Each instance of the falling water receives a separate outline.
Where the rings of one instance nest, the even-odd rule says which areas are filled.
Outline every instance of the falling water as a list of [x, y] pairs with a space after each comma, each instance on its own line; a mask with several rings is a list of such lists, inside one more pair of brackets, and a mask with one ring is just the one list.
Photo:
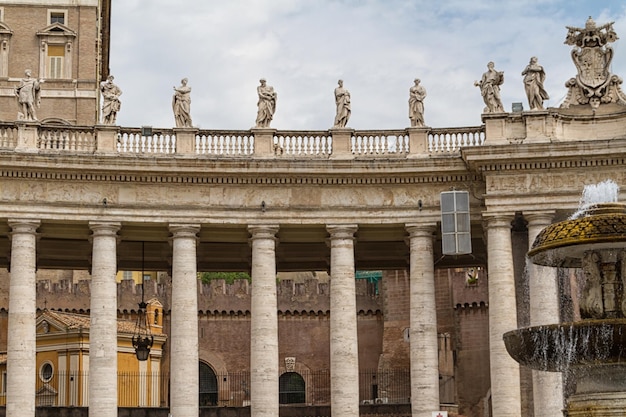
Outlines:
[[600, 203], [607, 203], [618, 202], [619, 190], [619, 185], [610, 179], [596, 184], [585, 185], [580, 201], [578, 210], [569, 218], [573, 220], [580, 217], [584, 214], [586, 210]]

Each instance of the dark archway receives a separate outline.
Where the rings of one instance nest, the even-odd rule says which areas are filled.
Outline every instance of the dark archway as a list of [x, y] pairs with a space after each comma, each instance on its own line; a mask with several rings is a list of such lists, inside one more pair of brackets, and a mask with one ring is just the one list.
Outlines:
[[218, 393], [217, 378], [213, 369], [207, 364], [203, 362], [199, 362], [199, 407], [208, 406], [218, 406]]
[[295, 372], [286, 372], [280, 376], [279, 383], [279, 404], [297, 404], [306, 402], [306, 385], [304, 380], [301, 375]]

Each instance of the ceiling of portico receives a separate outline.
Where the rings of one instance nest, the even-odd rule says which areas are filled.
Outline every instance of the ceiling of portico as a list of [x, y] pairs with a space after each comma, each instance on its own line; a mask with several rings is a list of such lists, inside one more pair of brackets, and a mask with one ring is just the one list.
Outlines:
[[[37, 269], [90, 269], [92, 256], [91, 232], [88, 223], [64, 223], [42, 222], [38, 230], [37, 245]], [[123, 223], [118, 234], [117, 259], [118, 270], [149, 270], [170, 271], [172, 251], [168, 225], [159, 223], [149, 224]], [[250, 236], [246, 225], [202, 225], [198, 235], [197, 266], [199, 271], [249, 271], [252, 253], [249, 241]], [[294, 271], [329, 270], [330, 249], [327, 243], [329, 235], [325, 225], [286, 225], [280, 227], [277, 236], [276, 257], [277, 271]], [[406, 269], [409, 265], [409, 247], [406, 242], [407, 234], [404, 224], [368, 225], [359, 225], [355, 238], [355, 260], [356, 270]], [[435, 233], [433, 261], [436, 267], [447, 267], [469, 265], [485, 265], [485, 251], [480, 228], [477, 224], [473, 233], [474, 255], [442, 256], [440, 238]], [[10, 268], [11, 244], [6, 227], [0, 239], [0, 266]]]

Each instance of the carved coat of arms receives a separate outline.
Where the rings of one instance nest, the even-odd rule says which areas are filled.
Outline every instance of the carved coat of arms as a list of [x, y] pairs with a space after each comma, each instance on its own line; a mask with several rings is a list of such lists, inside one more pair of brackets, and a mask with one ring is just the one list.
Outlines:
[[567, 98], [561, 107], [568, 107], [573, 104], [589, 104], [595, 109], [602, 103], [615, 103], [626, 105], [626, 98], [620, 88], [621, 78], [610, 73], [609, 69], [613, 56], [613, 50], [608, 44], [617, 40], [617, 35], [613, 28], [613, 22], [598, 26], [591, 17], [587, 21], [584, 28], [567, 27], [568, 31], [565, 44], [574, 46], [571, 55], [578, 72], [577, 76], [569, 80], [566, 84], [569, 90]]

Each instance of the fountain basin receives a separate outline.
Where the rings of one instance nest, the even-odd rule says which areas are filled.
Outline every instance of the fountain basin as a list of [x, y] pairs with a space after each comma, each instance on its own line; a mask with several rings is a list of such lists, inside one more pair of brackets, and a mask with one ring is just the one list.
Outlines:
[[577, 322], [528, 327], [507, 332], [503, 337], [507, 351], [517, 362], [535, 370], [559, 372], [567, 371], [574, 367], [616, 364], [626, 364], [626, 319], [586, 320]]
[[576, 268], [581, 268], [581, 260], [585, 252], [592, 250], [600, 250], [605, 249], [618, 250], [626, 248], [626, 205], [619, 203], [601, 203], [585, 209], [582, 217], [563, 221], [549, 225], [538, 234], [528, 254], [529, 259], [535, 264], [546, 266]]

